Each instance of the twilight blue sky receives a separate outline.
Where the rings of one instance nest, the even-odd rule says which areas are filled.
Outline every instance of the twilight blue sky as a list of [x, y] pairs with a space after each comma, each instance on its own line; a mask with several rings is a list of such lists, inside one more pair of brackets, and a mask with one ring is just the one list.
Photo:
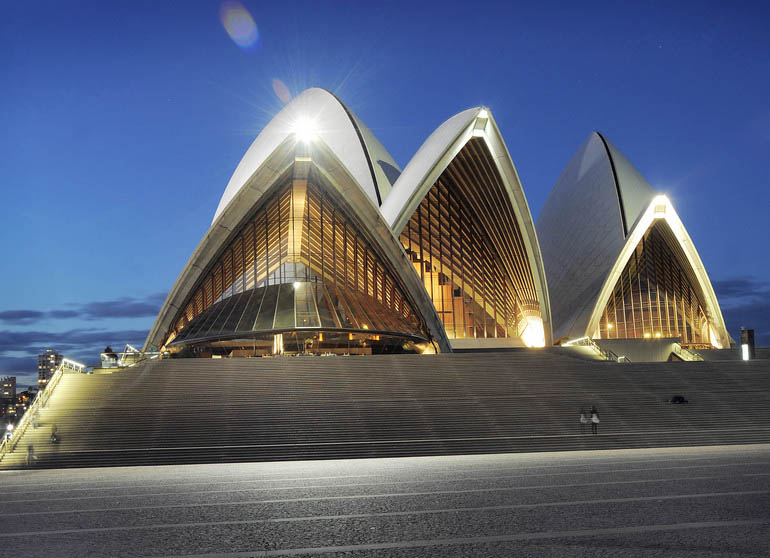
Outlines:
[[293, 96], [311, 85], [331, 89], [374, 131], [402, 168], [433, 129], [456, 112], [481, 103], [492, 108], [518, 170], [534, 217], [567, 160], [592, 130], [603, 131], [657, 189], [671, 196], [709, 271], [733, 337], [740, 325], [756, 328], [759, 341], [770, 345], [770, 264], [768, 260], [770, 193], [770, 5], [766, 2], [536, 2], [244, 2], [259, 27], [259, 48], [243, 51], [222, 28], [218, 1], [146, 1], [116, 2], [46, 0], [35, 2], [4, 2], [0, 28], [0, 229], [3, 249], [0, 270], [0, 374], [18, 374], [22, 383], [34, 381], [37, 352], [51, 345], [72, 356], [93, 361], [104, 344], [141, 343], [165, 295], [207, 227], [232, 171], [258, 132], [283, 105], [271, 87], [275, 78], [284, 81]]

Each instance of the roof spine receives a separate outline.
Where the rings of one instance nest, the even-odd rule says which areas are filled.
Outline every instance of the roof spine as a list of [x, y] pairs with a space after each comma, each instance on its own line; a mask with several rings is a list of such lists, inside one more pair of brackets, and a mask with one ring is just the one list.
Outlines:
[[628, 229], [623, 201], [616, 169], [614, 161], [605, 137], [600, 132], [596, 132], [597, 135], [601, 140], [605, 149], [611, 168], [614, 182], [617, 194], [623, 229], [624, 238], [628, 235]]

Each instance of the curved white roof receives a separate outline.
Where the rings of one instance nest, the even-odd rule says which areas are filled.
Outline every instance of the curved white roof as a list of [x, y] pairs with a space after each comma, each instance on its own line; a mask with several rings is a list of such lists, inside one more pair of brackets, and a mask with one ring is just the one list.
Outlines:
[[[263, 202], [281, 180], [292, 179], [296, 180], [307, 179], [311, 167], [323, 176], [339, 197], [343, 199], [350, 216], [360, 221], [368, 240], [379, 249], [394, 277], [401, 280], [404, 293], [442, 351], [451, 350], [446, 334], [419, 277], [414, 272], [411, 262], [379, 212], [374, 185], [377, 174], [370, 171], [368, 158], [371, 154], [378, 161], [388, 161], [399, 172], [394, 162], [376, 139], [334, 96], [324, 90], [313, 89], [305, 92], [291, 104], [292, 111], [283, 110], [257, 138], [239, 165], [221, 201], [212, 224], [182, 270], [170, 291], [147, 337], [145, 348], [162, 345], [170, 327], [178, 317], [209, 268], [240, 229], [249, 212]], [[300, 145], [294, 137], [293, 117], [315, 118], [316, 135], [308, 145]]]
[[400, 234], [424, 197], [456, 156], [473, 137], [483, 138], [486, 148], [494, 159], [510, 201], [516, 221], [519, 225], [537, 293], [544, 330], [545, 343], [550, 345], [552, 338], [550, 306], [543, 263], [531, 213], [518, 176], [504, 141], [490, 111], [485, 107], [474, 107], [459, 113], [445, 121], [429, 136], [407, 165], [380, 209], [386, 221], [396, 236]]
[[625, 244], [624, 220], [613, 170], [613, 165], [602, 137], [593, 132], [572, 157], [554, 185], [539, 215], [536, 226], [541, 247], [551, 302], [554, 336], [557, 340], [563, 337], [577, 338], [585, 335], [588, 316], [604, 280]]
[[247, 182], [282, 142], [297, 131], [297, 124], [301, 122], [310, 123], [317, 139], [323, 141], [347, 169], [376, 206], [380, 206], [380, 200], [391, 187], [385, 169], [396, 169], [390, 172], [391, 176], [399, 170], [392, 158], [368, 128], [338, 99], [331, 92], [318, 88], [312, 88], [304, 91], [275, 116], [252, 143], [235, 170], [222, 196], [214, 216], [213, 223]]
[[622, 208], [625, 225], [623, 232], [627, 235], [635, 222], [643, 213], [656, 193], [646, 180], [626, 157], [604, 136], [597, 132], [591, 135], [597, 136], [603, 143], [614, 171], [617, 193]]
[[607, 276], [594, 304], [593, 309], [587, 324], [586, 332], [593, 332], [598, 328], [601, 316], [624, 269], [649, 227], [657, 220], [663, 220], [668, 226], [683, 252], [697, 284], [703, 294], [705, 309], [713, 327], [711, 342], [719, 348], [726, 348], [730, 346], [730, 340], [716, 296], [705, 268], [691, 239], [673, 206], [665, 195], [659, 195], [654, 197], [642, 212], [629, 234], [624, 246]]
[[366, 127], [354, 113], [348, 112], [355, 123], [367, 150], [377, 183], [380, 195], [380, 204], [381, 206], [399, 177], [401, 172], [398, 166], [381, 142], [376, 137], [367, 126]]
[[[475, 107], [459, 113], [445, 121], [429, 136], [409, 162], [399, 177], [380, 209], [387, 223], [392, 227], [413, 198], [418, 194], [418, 190], [425, 185], [431, 186], [449, 163], [457, 154], [470, 136], [469, 128], [475, 121], [483, 107]], [[465, 132], [469, 136], [464, 141], [458, 141]], [[393, 231], [398, 234], [403, 226]]]
[[555, 184], [538, 218], [537, 227], [550, 294], [555, 339], [567, 337], [572, 339], [593, 335], [608, 297], [625, 265], [653, 218], [655, 206], [666, 205], [666, 219], [685, 253], [706, 298], [707, 309], [718, 331], [719, 342], [724, 346], [730, 343], [717, 301], [702, 263], [687, 233], [665, 196], [658, 196], [640, 173], [618, 149], [599, 133], [593, 132], [585, 141], [570, 160]]

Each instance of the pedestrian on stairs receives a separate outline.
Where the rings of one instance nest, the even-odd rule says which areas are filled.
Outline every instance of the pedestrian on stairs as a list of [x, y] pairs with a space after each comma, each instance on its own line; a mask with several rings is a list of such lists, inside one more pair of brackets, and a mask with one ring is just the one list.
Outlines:
[[598, 413], [596, 406], [592, 406], [591, 411], [591, 420], [592, 434], [598, 434], [598, 425], [600, 421]]
[[37, 456], [35, 454], [34, 445], [30, 444], [27, 449], [26, 465], [30, 466], [37, 460]]
[[588, 422], [585, 411], [582, 407], [580, 413], [579, 419], [580, 425], [580, 430], [581, 434], [585, 434], [586, 426]]
[[51, 438], [50, 438], [52, 443], [58, 443], [59, 439], [58, 430], [56, 425], [52, 426]]

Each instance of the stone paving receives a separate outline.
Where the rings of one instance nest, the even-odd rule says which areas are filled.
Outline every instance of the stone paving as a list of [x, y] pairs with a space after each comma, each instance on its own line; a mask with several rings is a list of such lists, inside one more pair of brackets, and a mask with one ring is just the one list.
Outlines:
[[770, 445], [682, 448], [352, 460], [18, 471], [0, 473], [0, 555], [9, 557], [182, 556], [198, 558], [280, 556], [411, 557], [563, 556], [684, 557], [770, 556]]

